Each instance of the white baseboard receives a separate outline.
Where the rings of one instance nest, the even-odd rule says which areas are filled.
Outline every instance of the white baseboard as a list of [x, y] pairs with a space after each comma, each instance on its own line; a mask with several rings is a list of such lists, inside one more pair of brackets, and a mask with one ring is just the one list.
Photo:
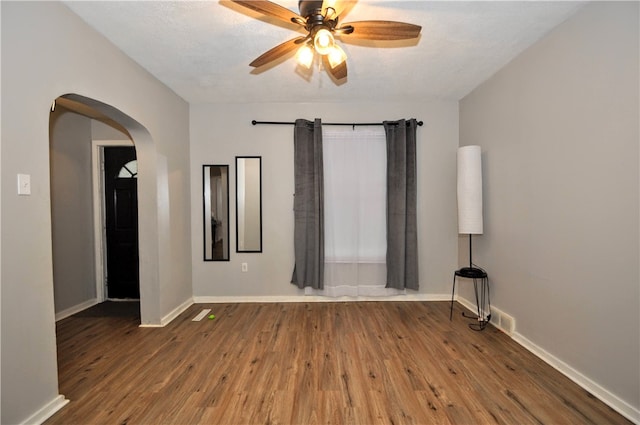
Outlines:
[[[490, 323], [495, 327], [499, 329], [511, 337], [515, 332], [515, 319], [506, 313], [492, 305], [490, 313], [491, 315]], [[477, 307], [476, 303], [457, 295], [455, 299], [467, 309], [475, 315], [477, 315]]]
[[193, 300], [195, 304], [244, 303], [292, 303], [315, 302], [345, 302], [368, 301], [446, 301], [451, 299], [448, 296], [440, 294], [409, 294], [404, 295], [377, 297], [335, 297], [337, 298], [313, 295], [268, 296], [194, 296]]
[[70, 402], [63, 395], [59, 395], [52, 400], [32, 415], [21, 424], [26, 425], [38, 425], [42, 424], [68, 403]]
[[177, 317], [192, 305], [194, 304], [194, 298], [189, 298], [166, 315], [160, 319], [160, 324], [142, 324], [138, 327], [149, 328], [155, 328], [164, 327]]
[[161, 319], [161, 325], [164, 326], [168, 324], [191, 306], [194, 302], [193, 298], [189, 298]]
[[98, 304], [97, 297], [92, 299], [88, 300], [76, 305], [56, 313], [55, 318], [56, 322], [63, 319], [71, 316], [86, 309]]
[[475, 314], [477, 314], [477, 308], [475, 302], [470, 301], [465, 298], [461, 297], [456, 294], [454, 300], [458, 302], [464, 306], [465, 308], [469, 310]]
[[581, 373], [563, 361], [537, 345], [519, 333], [515, 332], [512, 336], [512, 339], [542, 360], [560, 372], [581, 387], [631, 421], [637, 424], [640, 423], [640, 410], [629, 404], [597, 383]]
[[[515, 320], [511, 320], [511, 325], [510, 329], [501, 329], [515, 341], [536, 356], [561, 373], [629, 420], [640, 425], [640, 410], [621, 399], [600, 385], [566, 363], [537, 345], [516, 331]], [[461, 297], [455, 299], [472, 312], [476, 312], [477, 308], [475, 303]], [[492, 314], [491, 324], [500, 329], [500, 328], [494, 319], [502, 316], [510, 317], [498, 309], [492, 306], [492, 312], [495, 316]]]

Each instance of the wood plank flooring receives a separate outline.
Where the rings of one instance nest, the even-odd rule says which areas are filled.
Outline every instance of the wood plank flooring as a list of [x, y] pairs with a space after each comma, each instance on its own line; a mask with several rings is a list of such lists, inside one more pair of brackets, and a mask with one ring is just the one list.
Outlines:
[[[57, 323], [60, 392], [72, 401], [45, 424], [394, 424], [630, 424], [627, 420], [491, 326], [481, 332], [470, 330], [461, 314], [462, 307], [456, 303], [454, 320], [449, 322], [449, 302], [334, 302], [328, 303], [220, 304], [196, 304], [164, 328], [138, 328], [138, 318], [69, 317]], [[211, 308], [218, 318], [194, 323], [191, 319], [204, 308]]]

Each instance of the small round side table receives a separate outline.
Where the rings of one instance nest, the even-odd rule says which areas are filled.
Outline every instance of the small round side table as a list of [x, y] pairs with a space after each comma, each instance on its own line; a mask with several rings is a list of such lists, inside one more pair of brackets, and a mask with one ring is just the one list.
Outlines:
[[[491, 318], [490, 293], [488, 275], [486, 271], [482, 269], [474, 267], [464, 267], [454, 272], [452, 294], [450, 310], [450, 320], [452, 320], [453, 307], [456, 281], [458, 277], [463, 278], [472, 279], [474, 284], [474, 290], [477, 308], [477, 317], [470, 316], [463, 312], [462, 315], [467, 318], [477, 319], [477, 323], [470, 323], [469, 326], [471, 329], [481, 331], [487, 326]], [[484, 316], [485, 311], [484, 306], [488, 304], [488, 315]]]

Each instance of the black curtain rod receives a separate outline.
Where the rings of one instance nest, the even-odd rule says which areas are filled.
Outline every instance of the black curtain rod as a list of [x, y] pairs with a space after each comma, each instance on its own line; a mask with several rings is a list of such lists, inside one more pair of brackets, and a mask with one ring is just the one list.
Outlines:
[[[322, 125], [343, 126], [353, 126], [351, 127], [360, 126], [370, 126], [383, 125], [383, 123], [328, 123], [322, 122]], [[252, 120], [252, 125], [295, 125], [295, 122], [288, 122], [266, 121], [262, 121]], [[417, 121], [417, 126], [422, 126], [424, 121]]]

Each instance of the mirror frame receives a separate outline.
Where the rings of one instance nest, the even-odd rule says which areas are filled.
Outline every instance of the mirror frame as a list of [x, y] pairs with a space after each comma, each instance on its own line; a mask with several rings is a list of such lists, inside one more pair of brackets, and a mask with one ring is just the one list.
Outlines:
[[[236, 253], [261, 253], [263, 245], [262, 236], [263, 235], [262, 228], [263, 224], [262, 213], [262, 156], [235, 156], [236, 164], [236, 214]], [[257, 201], [259, 207], [258, 210], [259, 218], [258, 223], [259, 227], [257, 236], [259, 241], [259, 246], [254, 249], [247, 249], [241, 248], [239, 214], [241, 202], [240, 195], [244, 193], [246, 189], [240, 190], [239, 186], [241, 181], [244, 181], [244, 178], [239, 178], [239, 161], [248, 159], [258, 159], [258, 187], [253, 189], [257, 189], [259, 198]]]
[[[230, 261], [230, 234], [229, 211], [229, 165], [225, 164], [204, 164], [202, 170], [202, 185], [203, 203], [203, 261]], [[218, 167], [226, 171], [226, 185], [221, 188], [226, 192], [222, 195], [226, 202], [226, 206], [223, 204], [223, 210], [226, 214], [226, 234], [223, 234], [223, 258], [215, 258], [213, 251], [211, 247], [211, 256], [207, 258], [207, 246], [213, 238], [214, 230], [211, 231], [211, 236], [208, 237], [207, 226], [211, 226], [211, 211], [207, 211], [207, 194], [211, 200], [212, 195], [210, 185], [207, 185], [207, 178], [211, 179], [211, 167]], [[224, 258], [225, 247], [226, 245], [226, 258]], [[207, 187], [209, 187], [209, 194], [206, 193]]]

